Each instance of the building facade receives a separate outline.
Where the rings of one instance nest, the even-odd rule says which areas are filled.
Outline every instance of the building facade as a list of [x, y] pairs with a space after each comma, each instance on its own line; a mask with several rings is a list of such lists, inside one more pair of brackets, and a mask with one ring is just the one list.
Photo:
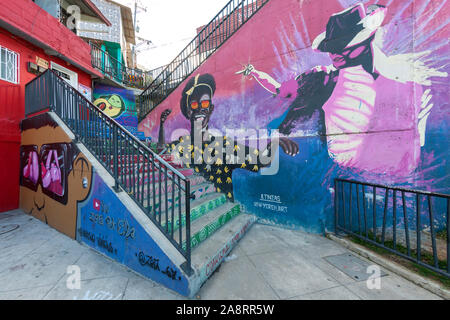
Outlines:
[[[67, 82], [83, 94], [88, 96], [92, 94], [92, 79], [104, 77], [101, 73], [94, 69], [91, 64], [91, 49], [85, 42], [62, 23], [56, 6], [43, 6], [42, 1], [20, 0], [14, 1], [0, 0], [0, 6], [4, 9], [0, 11], [0, 101], [1, 106], [0, 111], [0, 175], [2, 182], [0, 189], [0, 212], [17, 208], [19, 200], [20, 132], [20, 122], [25, 116], [25, 85], [48, 68], [52, 69]], [[89, 1], [72, 1], [73, 5], [78, 3], [84, 12], [93, 15], [99, 10]], [[97, 14], [98, 21], [106, 20]]]

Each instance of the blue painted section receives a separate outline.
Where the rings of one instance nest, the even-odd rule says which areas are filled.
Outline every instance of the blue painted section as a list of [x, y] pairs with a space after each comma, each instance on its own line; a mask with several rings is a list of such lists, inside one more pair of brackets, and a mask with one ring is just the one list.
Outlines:
[[105, 183], [95, 171], [89, 198], [78, 204], [77, 233], [77, 240], [84, 243], [120, 263], [153, 280], [185, 296], [189, 296], [189, 285], [187, 279], [180, 270], [159, 247], [157, 243], [150, 237], [109, 187]]
[[[332, 179], [337, 173], [337, 167], [332, 161], [322, 140], [316, 136], [293, 139], [299, 144], [301, 152], [295, 157], [295, 161], [284, 153], [280, 152], [279, 172], [274, 175], [261, 175], [261, 173], [254, 173], [244, 170], [236, 170], [233, 174], [233, 178], [235, 198], [240, 202], [251, 212], [255, 214], [266, 222], [298, 229], [300, 225], [306, 231], [316, 233], [322, 233], [326, 224], [328, 229], [332, 226], [333, 210], [332, 206], [333, 194], [330, 190], [324, 191], [332, 183]], [[292, 177], [295, 177], [296, 183], [292, 183]]]
[[[94, 89], [94, 101], [100, 98], [107, 98], [113, 95], [120, 96], [124, 104], [124, 112], [118, 116], [113, 119], [120, 124], [137, 138], [142, 141], [145, 141], [151, 138], [146, 138], [144, 133], [138, 131], [138, 121], [136, 109], [135, 96], [133, 91], [125, 89], [101, 84], [97, 84]], [[105, 135], [109, 135], [108, 131]], [[90, 126], [89, 122], [87, 125]]]

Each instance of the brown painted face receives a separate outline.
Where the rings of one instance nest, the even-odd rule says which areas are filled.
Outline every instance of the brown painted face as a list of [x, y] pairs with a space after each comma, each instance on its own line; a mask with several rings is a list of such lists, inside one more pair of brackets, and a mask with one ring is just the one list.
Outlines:
[[[21, 167], [20, 208], [30, 214], [70, 237], [75, 238], [76, 233], [77, 203], [87, 198], [90, 190], [92, 178], [92, 168], [90, 163], [82, 153], [77, 152], [75, 146], [60, 126], [49, 125], [42, 126], [37, 129], [31, 128], [26, 129], [22, 132]], [[24, 121], [34, 121], [30, 119]]]

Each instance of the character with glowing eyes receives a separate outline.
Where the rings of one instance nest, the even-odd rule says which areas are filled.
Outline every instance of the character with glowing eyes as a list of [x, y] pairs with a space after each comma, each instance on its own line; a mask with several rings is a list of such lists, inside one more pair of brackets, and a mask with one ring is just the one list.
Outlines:
[[[261, 151], [238, 143], [227, 137], [218, 137], [211, 135], [208, 131], [208, 126], [210, 118], [215, 107], [212, 100], [216, 87], [215, 81], [212, 75], [208, 74], [202, 74], [194, 77], [189, 80], [183, 91], [180, 103], [181, 113], [191, 122], [191, 135], [182, 137], [177, 141], [166, 145], [168, 152], [177, 151], [185, 162], [194, 163], [194, 167], [195, 171], [203, 175], [208, 181], [213, 182], [217, 191], [226, 194], [228, 199], [233, 200], [233, 195], [232, 174], [234, 169], [240, 168], [252, 171], [257, 172], [262, 168], [270, 165], [270, 162], [265, 164], [261, 163], [259, 155], [261, 154], [273, 156], [271, 152], [271, 144], [268, 144], [267, 148]], [[159, 140], [158, 144], [161, 148], [165, 145], [164, 128], [164, 124], [172, 110], [168, 109], [161, 113], [160, 119]], [[287, 146], [292, 145], [287, 138], [281, 137], [279, 140], [280, 145], [286, 153], [294, 156], [298, 153], [298, 149], [288, 151]], [[201, 145], [201, 149], [199, 151], [195, 141], [191, 141], [191, 137], [200, 135], [195, 135], [194, 129], [199, 129], [203, 138]], [[216, 151], [222, 142], [222, 152], [232, 149], [234, 155], [225, 154], [216, 158]], [[236, 161], [228, 161], [234, 156], [236, 157]], [[211, 158], [215, 159], [212, 163], [207, 160]], [[197, 158], [201, 156], [201, 161]], [[190, 144], [186, 145], [187, 140]]]
[[95, 105], [99, 108], [107, 115], [114, 119], [115, 118], [119, 117], [125, 110], [125, 104], [123, 100], [119, 95], [114, 94], [110, 96], [103, 96], [98, 99], [94, 101], [94, 105]]

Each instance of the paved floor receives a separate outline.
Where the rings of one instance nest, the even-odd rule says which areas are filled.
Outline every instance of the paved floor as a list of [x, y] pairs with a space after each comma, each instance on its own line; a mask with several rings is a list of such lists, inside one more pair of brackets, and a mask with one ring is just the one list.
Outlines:
[[[366, 281], [357, 281], [339, 270], [323, 258], [349, 252], [335, 242], [319, 236], [258, 224], [253, 226], [244, 238], [231, 253], [228, 258], [199, 291], [197, 299], [261, 299], [266, 300], [291, 299], [441, 299], [435, 295], [394, 274], [385, 271], [388, 275], [381, 278], [381, 289], [368, 290]], [[54, 230], [37, 220], [17, 210], [0, 214], [0, 226], [14, 224], [20, 225], [16, 230], [0, 235], [0, 299], [161, 299], [168, 300], [185, 298], [137, 274]], [[66, 268], [71, 265], [78, 265], [81, 270], [81, 289], [71, 290], [67, 288], [67, 282], [70, 276]]]

